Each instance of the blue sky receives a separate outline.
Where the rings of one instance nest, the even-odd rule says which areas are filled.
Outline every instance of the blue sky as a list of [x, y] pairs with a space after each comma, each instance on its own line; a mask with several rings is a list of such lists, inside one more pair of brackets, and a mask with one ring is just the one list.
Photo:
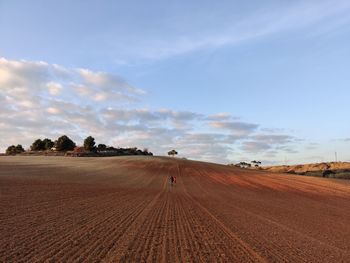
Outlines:
[[[132, 145], [149, 148], [158, 155], [174, 147], [185, 157], [226, 163], [260, 158], [264, 163], [298, 163], [333, 160], [336, 150], [340, 160], [350, 161], [350, 132], [348, 99], [350, 95], [350, 26], [350, 2], [346, 1], [96, 1], [12, 1], [0, 0], [0, 103], [0, 134], [0, 150], [4, 150], [9, 142], [21, 143], [27, 146], [38, 136], [56, 136], [65, 132], [80, 142], [86, 134], [91, 134], [101, 141], [122, 146]], [[36, 126], [42, 127], [39, 135]]]

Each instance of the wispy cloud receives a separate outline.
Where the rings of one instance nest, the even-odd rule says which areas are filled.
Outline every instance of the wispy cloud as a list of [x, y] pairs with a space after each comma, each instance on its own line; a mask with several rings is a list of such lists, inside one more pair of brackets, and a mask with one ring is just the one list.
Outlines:
[[[123, 40], [115, 43], [110, 37], [104, 41], [113, 42], [115, 46], [111, 48], [116, 50], [115, 55], [121, 60], [126, 61], [134, 59], [145, 59], [155, 60], [164, 59], [183, 54], [194, 52], [205, 49], [212, 49], [240, 44], [263, 39], [277, 34], [292, 33], [297, 30], [299, 34], [307, 37], [334, 32], [337, 28], [341, 28], [350, 23], [350, 17], [347, 15], [350, 9], [350, 1], [326, 1], [296, 1], [280, 4], [276, 3], [259, 7], [259, 8], [241, 13], [244, 15], [232, 15], [229, 13], [212, 15], [208, 10], [191, 14], [192, 19], [180, 19], [165, 19], [160, 16], [161, 30], [153, 30], [144, 34], [134, 34], [131, 32], [117, 38]], [[201, 21], [201, 23], [196, 23], [193, 21]], [[128, 41], [127, 46], [124, 41]]]
[[256, 135], [250, 136], [248, 140], [244, 141], [241, 148], [244, 151], [248, 153], [261, 153], [263, 152], [266, 157], [271, 157], [275, 156], [278, 152], [293, 153], [298, 152], [292, 147], [293, 143], [298, 139], [290, 135], [280, 134], [258, 134]]
[[210, 122], [209, 125], [214, 128], [225, 130], [226, 130], [233, 134], [240, 136], [246, 136], [256, 131], [259, 126], [258, 124], [249, 123], [238, 121], [219, 121], [215, 122]]

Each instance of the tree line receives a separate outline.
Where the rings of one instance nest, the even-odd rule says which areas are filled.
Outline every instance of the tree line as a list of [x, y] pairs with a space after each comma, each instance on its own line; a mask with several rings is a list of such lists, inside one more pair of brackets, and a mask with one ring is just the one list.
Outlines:
[[236, 164], [229, 164], [230, 166], [234, 166], [242, 168], [252, 168], [252, 167], [256, 168], [260, 168], [261, 163], [262, 165], [261, 161], [258, 161], [255, 160], [251, 161], [251, 163], [245, 162], [240, 162]]
[[[48, 138], [43, 139], [37, 139], [32, 143], [30, 147], [30, 151], [34, 152], [47, 151], [68, 152], [70, 151], [82, 153], [96, 153], [94, 154], [103, 153], [113, 153], [116, 155], [153, 155], [146, 147], [143, 151], [136, 148], [116, 148], [112, 146], [108, 146], [105, 144], [100, 144], [96, 145], [95, 139], [91, 136], [85, 137], [82, 147], [77, 147], [76, 143], [65, 134], [54, 141]], [[25, 152], [24, 148], [20, 144], [16, 146], [14, 145], [9, 146], [6, 151], [6, 155], [12, 155], [19, 154]]]

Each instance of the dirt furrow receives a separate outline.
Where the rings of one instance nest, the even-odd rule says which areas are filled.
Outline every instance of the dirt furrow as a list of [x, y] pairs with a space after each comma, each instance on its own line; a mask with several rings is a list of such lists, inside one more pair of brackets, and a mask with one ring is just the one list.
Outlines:
[[[172, 158], [138, 157], [85, 158], [0, 157], [0, 262], [238, 262], [287, 262], [348, 263], [350, 256], [350, 186], [349, 182], [289, 175], [285, 176], [207, 163]], [[177, 183], [171, 187], [169, 180], [170, 175], [177, 176]]]
[[[65, 254], [66, 249], [72, 253], [75, 249], [79, 249], [80, 242], [89, 236], [91, 232], [102, 227], [110, 222], [114, 217], [116, 211], [107, 207], [103, 207], [103, 208], [90, 215], [91, 214], [86, 214], [88, 220], [79, 224], [73, 223], [71, 227], [71, 231], [65, 231], [59, 234], [52, 238], [48, 236], [45, 240], [40, 240], [39, 244], [45, 244], [45, 246], [41, 246], [42, 248], [40, 252], [43, 258], [48, 258], [59, 257]], [[32, 251], [31, 254], [27, 254], [29, 259], [32, 255], [39, 252]]]
[[162, 230], [163, 227], [162, 222], [162, 218], [164, 221], [164, 214], [166, 210], [167, 203], [165, 195], [162, 195], [159, 200], [159, 202], [155, 204], [155, 208], [147, 217], [142, 226], [129, 244], [127, 252], [124, 256], [124, 260], [126, 261], [143, 262], [147, 260], [147, 258], [154, 258], [153, 250], [159, 250], [159, 246], [160, 244], [159, 240], [160, 238], [158, 229]]
[[[244, 206], [238, 207], [233, 204], [227, 204], [227, 207], [230, 207], [232, 212], [235, 211], [241, 217], [246, 216], [244, 222], [255, 221], [255, 223], [250, 223], [259, 226], [265, 226], [258, 232], [262, 232], [265, 229], [270, 229], [270, 231], [265, 233], [264, 234], [253, 238], [253, 242], [249, 242], [256, 245], [255, 247], [267, 247], [271, 248], [262, 252], [269, 261], [284, 261], [287, 259], [292, 262], [294, 261], [304, 262], [303, 258], [313, 258], [313, 261], [318, 261], [322, 259], [311, 255], [317, 251], [312, 251], [312, 245], [309, 251], [302, 248], [306, 246], [310, 246], [310, 244], [314, 244], [314, 246], [323, 246], [323, 250], [328, 251], [327, 255], [333, 254], [331, 253], [338, 250], [337, 254], [344, 254], [345, 252], [338, 248], [331, 246], [311, 237], [297, 231], [295, 231], [286, 226], [270, 220], [258, 214], [247, 211], [247, 210]], [[203, 183], [203, 181], [195, 181], [201, 189], [211, 189], [203, 186], [199, 186], [199, 182]], [[280, 239], [280, 242], [271, 242], [276, 239]], [[292, 243], [296, 244], [291, 248], [288, 245]], [[284, 236], [282, 240], [277, 233]], [[212, 204], [208, 206], [215, 207]], [[288, 252], [285, 251], [288, 246]], [[239, 220], [237, 224], [241, 224]], [[246, 239], [249, 239], [246, 234]], [[225, 193], [222, 189], [221, 192]], [[232, 216], [231, 218], [231, 224], [232, 222]], [[245, 230], [249, 232], [249, 229]], [[238, 230], [237, 232], [242, 232]]]
[[[57, 229], [57, 219], [60, 218], [66, 219], [70, 218], [74, 218], [74, 221], [70, 225], [71, 229], [75, 229], [75, 225], [76, 221], [82, 224], [88, 224], [90, 223], [85, 221], [89, 218], [93, 218], [99, 215], [104, 213], [104, 211], [98, 211], [94, 205], [94, 202], [104, 204], [103, 206], [98, 206], [97, 209], [103, 208], [105, 205], [109, 205], [114, 204], [113, 197], [117, 195], [111, 194], [106, 195], [108, 196], [101, 196], [102, 200], [99, 201], [93, 198], [90, 199], [88, 203], [86, 199], [83, 201], [85, 205], [88, 204], [90, 205], [86, 208], [91, 211], [85, 211], [88, 217], [84, 217], [84, 207], [80, 205], [78, 206], [73, 203], [76, 202], [81, 202], [80, 200], [74, 201], [70, 203], [71, 208], [78, 207], [80, 208], [76, 209], [67, 209], [67, 205], [64, 210], [61, 210], [59, 215], [55, 215], [51, 213], [47, 213], [49, 217], [45, 216], [45, 222], [41, 223], [39, 228], [35, 225], [38, 234], [33, 236], [31, 232], [31, 229], [33, 226], [26, 224], [24, 231], [20, 231], [23, 237], [22, 242], [20, 237], [16, 238], [16, 242], [15, 247], [23, 247], [20, 242], [25, 243], [29, 237], [32, 243], [41, 244], [45, 244], [45, 246], [48, 246], [63, 242], [58, 238], [63, 234], [61, 233], [57, 231], [51, 232], [51, 238], [46, 229]], [[141, 183], [148, 184], [154, 179], [154, 175], [153, 177], [149, 177], [149, 180], [145, 180]], [[35, 253], [35, 251], [31, 250], [27, 253], [25, 253], [21, 256], [28, 255]], [[124, 193], [130, 199], [130, 191]], [[67, 235], [71, 235], [72, 231], [67, 231], [68, 229], [64, 229], [67, 230], [63, 233], [69, 232]], [[123, 203], [128, 203], [127, 199], [120, 201]], [[41, 225], [43, 225], [43, 229], [40, 230]], [[44, 240], [50, 240], [48, 243]], [[117, 200], [121, 197], [117, 196]], [[74, 217], [78, 214], [78, 218]], [[53, 226], [49, 226], [52, 222]], [[17, 251], [13, 253], [20, 253]], [[24, 232], [30, 232], [27, 234]], [[65, 224], [64, 222], [61, 223]], [[58, 241], [51, 241], [56, 240]]]
[[[186, 196], [190, 199], [189, 203], [193, 204], [208, 216], [203, 216], [208, 220], [209, 218], [211, 222], [212, 220], [212, 226], [214, 226], [218, 228], [223, 234], [227, 236], [231, 239], [234, 246], [232, 251], [236, 250], [235, 253], [239, 254], [239, 258], [246, 257], [246, 262], [250, 261], [251, 262], [267, 262], [264, 258], [260, 256], [257, 252], [253, 250], [251, 246], [245, 242], [238, 236], [234, 233], [223, 223], [216, 217], [205, 207], [202, 205], [197, 201], [186, 191]], [[193, 179], [193, 183], [195, 184], [196, 183]]]
[[[63, 258], [71, 259], [73, 261], [80, 259], [87, 259], [91, 261], [94, 261], [99, 258], [103, 258], [109, 251], [112, 247], [116, 245], [119, 239], [132, 222], [138, 219], [138, 215], [143, 211], [143, 207], [147, 204], [144, 201], [139, 207], [135, 206], [128, 209], [125, 209], [122, 211], [127, 212], [131, 211], [131, 214], [127, 214], [122, 216], [116, 216], [109, 221], [104, 223], [101, 227], [96, 227], [92, 230], [90, 235], [84, 237], [84, 235], [80, 238], [80, 242], [84, 249], [79, 248], [73, 251], [69, 254]], [[91, 240], [85, 240], [91, 236], [94, 238]]]
[[[111, 248], [109, 252], [104, 259], [104, 262], [122, 262], [126, 260], [127, 250], [129, 246], [130, 242], [132, 242], [133, 238], [139, 230], [141, 228], [142, 228], [146, 218], [152, 211], [159, 200], [165, 188], [166, 180], [162, 179], [164, 181], [163, 188], [159, 193], [155, 195], [151, 202], [148, 203], [143, 210], [138, 216], [138, 220], [133, 221], [122, 236], [121, 235], [120, 241], [117, 245]], [[115, 251], [116, 247], [118, 249]]]
[[[27, 239], [29, 238], [31, 243], [36, 245], [37, 248], [41, 244], [45, 244], [45, 247], [49, 246], [53, 243], [63, 235], [69, 236], [72, 230], [75, 230], [76, 226], [72, 219], [75, 214], [80, 216], [74, 220], [78, 221], [82, 219], [81, 224], [84, 225], [89, 223], [89, 218], [93, 218], [101, 213], [105, 210], [98, 211], [95, 207], [91, 207], [86, 211], [82, 210], [81, 212], [77, 211], [72, 214], [70, 209], [66, 210], [70, 214], [65, 214], [57, 215], [51, 218], [46, 225], [41, 228], [36, 228], [37, 235], [30, 235], [31, 226], [26, 229], [30, 232], [28, 234], [24, 233], [24, 239], [20, 240], [17, 236], [15, 242], [16, 248], [23, 247], [23, 243], [24, 244], [28, 243]], [[61, 225], [66, 224], [68, 218], [73, 221], [69, 224], [70, 228], [65, 227], [65, 231], [61, 232], [59, 231], [58, 226], [61, 220]], [[29, 253], [33, 254], [36, 251], [31, 249]], [[47, 230], [54, 230], [49, 232], [48, 234]], [[103, 209], [103, 207], [99, 207], [99, 209]], [[19, 253], [18, 249], [15, 253]], [[54, 225], [50, 226], [50, 224], [51, 223]], [[87, 217], [85, 216], [87, 213]], [[43, 250], [43, 248], [40, 249]], [[56, 241], [57, 242], [61, 241]]]
[[[253, 253], [257, 253], [263, 262], [266, 259], [273, 262], [285, 262], [287, 258], [293, 258], [293, 254], [289, 251], [287, 252], [283, 252], [284, 250], [275, 247], [277, 244], [272, 243], [270, 239], [266, 239], [263, 235], [256, 236], [254, 235], [252, 239], [248, 239], [249, 235], [245, 234], [245, 240], [252, 240], [249, 243], [250, 250], [257, 251]], [[243, 214], [241, 210], [237, 211], [234, 210], [232, 204], [226, 204], [231, 207], [230, 214], [234, 214], [237, 215], [237, 219], [242, 218], [243, 219], [236, 220], [236, 218], [231, 216], [230, 218], [237, 222], [233, 228], [229, 229], [226, 225], [222, 224], [228, 232], [233, 233], [231, 229], [235, 229], [235, 232], [238, 233], [242, 232], [236, 227], [241, 226], [242, 222], [246, 222], [251, 221], [251, 217]], [[211, 195], [208, 191], [210, 188], [202, 186], [205, 180], [195, 180], [192, 178], [190, 178], [192, 184], [196, 185], [198, 189], [199, 189], [207, 195]], [[204, 206], [199, 203], [201, 199], [189, 197], [197, 204], [207, 213], [210, 212], [210, 216], [216, 221], [221, 222], [218, 217], [214, 215]], [[258, 248], [266, 246], [270, 248], [263, 251], [260, 251]], [[195, 172], [201, 177], [204, 178], [206, 177], [198, 171]], [[246, 229], [245, 233], [249, 233], [249, 229]], [[259, 226], [259, 223], [255, 223], [253, 224]], [[270, 231], [274, 234], [276, 232]], [[297, 259], [300, 261], [300, 258]]]

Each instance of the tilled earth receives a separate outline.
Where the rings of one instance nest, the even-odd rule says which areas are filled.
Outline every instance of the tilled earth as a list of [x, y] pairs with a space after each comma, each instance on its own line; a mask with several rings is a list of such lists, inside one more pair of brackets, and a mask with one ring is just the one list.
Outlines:
[[[350, 262], [350, 181], [289, 175], [247, 170], [227, 166], [169, 158], [149, 157], [76, 158], [60, 157], [0, 157], [0, 262], [338, 262]], [[177, 182], [172, 186], [169, 180], [170, 175], [176, 176]]]

